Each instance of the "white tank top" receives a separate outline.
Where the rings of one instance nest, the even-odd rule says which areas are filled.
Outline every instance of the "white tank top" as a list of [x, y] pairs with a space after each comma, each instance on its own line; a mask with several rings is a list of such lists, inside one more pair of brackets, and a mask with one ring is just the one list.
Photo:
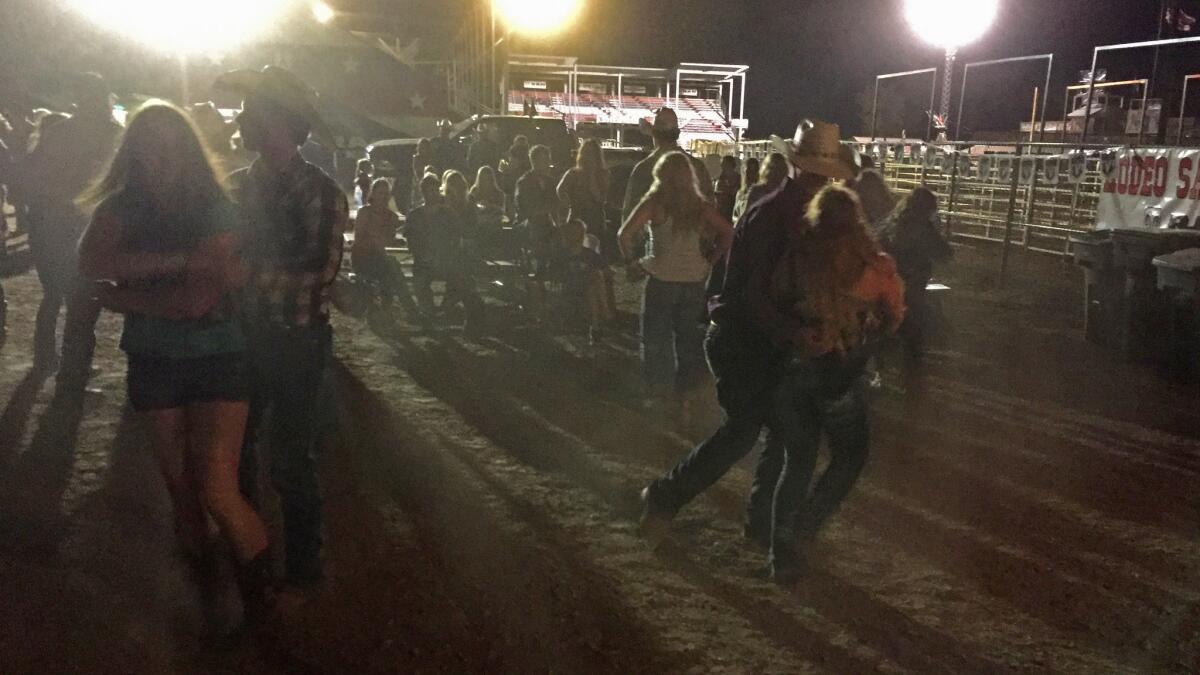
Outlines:
[[674, 227], [674, 218], [670, 218], [664, 223], [651, 222], [648, 227], [649, 237], [645, 256], [641, 261], [642, 266], [653, 278], [666, 282], [704, 282], [708, 277], [711, 267], [702, 250], [702, 237], [703, 228], [699, 226], [689, 229]]

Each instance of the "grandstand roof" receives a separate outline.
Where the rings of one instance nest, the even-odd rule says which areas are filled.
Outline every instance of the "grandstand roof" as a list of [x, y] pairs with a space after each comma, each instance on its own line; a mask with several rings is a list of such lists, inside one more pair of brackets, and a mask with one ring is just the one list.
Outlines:
[[508, 68], [520, 70], [543, 70], [565, 74], [569, 72], [573, 74], [615, 77], [619, 75], [632, 78], [637, 78], [673, 80], [677, 74], [685, 74], [689, 80], [695, 80], [719, 82], [748, 72], [750, 66], [713, 64], [685, 62], [670, 68], [598, 65], [594, 64], [581, 64], [576, 57], [571, 57], [521, 54], [510, 56]]
[[[652, 116], [657, 108], [669, 105], [677, 110], [684, 138], [727, 140], [737, 138], [748, 123], [744, 114], [744, 89], [749, 66], [685, 62], [670, 68], [581, 64], [576, 57], [536, 55], [512, 55], [507, 62], [505, 113], [522, 114], [531, 105], [537, 114], [563, 118], [571, 125], [586, 123], [613, 125], [633, 125]], [[598, 87], [600, 77], [606, 82]]]

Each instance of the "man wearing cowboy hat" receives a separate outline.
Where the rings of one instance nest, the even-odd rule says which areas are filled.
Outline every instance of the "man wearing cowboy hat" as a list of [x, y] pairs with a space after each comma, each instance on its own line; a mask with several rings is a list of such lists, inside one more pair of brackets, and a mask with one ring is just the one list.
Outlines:
[[330, 348], [330, 291], [342, 259], [343, 234], [348, 220], [348, 201], [335, 182], [320, 169], [304, 160], [299, 151], [311, 135], [331, 150], [335, 146], [314, 105], [315, 94], [290, 72], [270, 65], [261, 71], [235, 70], [218, 77], [215, 87], [241, 93], [244, 105], [236, 121], [246, 149], [259, 154], [253, 165], [231, 176], [232, 192], [246, 219], [243, 256], [249, 275], [244, 306], [253, 388], [242, 462], [242, 488], [252, 498], [257, 496], [258, 463], [254, 443], [267, 406], [273, 410], [266, 434], [272, 455], [271, 482], [279, 494], [283, 519], [287, 582], [298, 588], [312, 588], [322, 577], [320, 557], [322, 517], [314, 457], [317, 443], [323, 375]]
[[[710, 303], [711, 324], [706, 341], [706, 354], [717, 383], [718, 400], [727, 416], [721, 427], [665, 475], [642, 490], [643, 509], [641, 524], [643, 534], [656, 546], [668, 533], [673, 515], [727, 472], [733, 465], [752, 450], [768, 417], [771, 393], [775, 388], [783, 354], [775, 347], [777, 335], [788, 330], [783, 316], [776, 322], [761, 320], [762, 301], [753, 294], [769, 286], [761, 280], [771, 275], [786, 247], [791, 232], [806, 227], [805, 214], [809, 202], [829, 180], [847, 180], [853, 176], [853, 168], [841, 155], [838, 125], [806, 121], [800, 125], [792, 141], [772, 137], [777, 149], [788, 158], [796, 173], [778, 190], [754, 205], [738, 224], [728, 258], [723, 286]], [[758, 541], [769, 540], [770, 513], [750, 514], [746, 536]], [[756, 488], [772, 496], [780, 467], [756, 472]]]
[[[678, 141], [681, 133], [676, 112], [670, 108], [664, 107], [657, 110], [652, 124], [643, 119], [640, 125], [642, 130], [651, 136], [654, 146], [652, 154], [636, 164], [629, 178], [622, 213], [622, 222], [628, 220], [652, 186], [654, 167], [662, 156], [675, 151], [687, 153], [679, 146]], [[706, 167], [700, 159], [688, 155], [691, 160], [700, 189], [708, 198], [714, 198], [714, 184]]]

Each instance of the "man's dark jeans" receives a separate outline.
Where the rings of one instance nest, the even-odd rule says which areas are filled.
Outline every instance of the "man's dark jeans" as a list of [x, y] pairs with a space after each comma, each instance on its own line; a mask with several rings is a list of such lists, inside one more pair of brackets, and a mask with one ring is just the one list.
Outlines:
[[43, 292], [36, 316], [33, 351], [35, 363], [41, 366], [58, 362], [57, 323], [67, 294], [64, 288], [67, 284], [42, 271], [40, 264], [37, 269]]
[[102, 308], [92, 292], [90, 283], [78, 277], [74, 281], [67, 297], [62, 342], [62, 359], [56, 380], [56, 395], [76, 396], [82, 395], [90, 377], [96, 343], [95, 330]]
[[92, 294], [90, 285], [78, 276], [75, 249], [77, 237], [72, 235], [80, 224], [71, 222], [71, 216], [50, 212], [32, 211], [29, 215], [31, 252], [43, 293], [35, 324], [34, 349], [35, 363], [41, 366], [58, 362], [57, 331], [58, 318], [64, 303], [67, 309], [62, 341], [62, 362], [56, 385], [56, 393], [75, 396], [82, 394], [90, 375], [95, 345], [95, 328], [101, 309]]
[[[322, 506], [317, 478], [316, 453], [322, 423], [323, 381], [331, 346], [331, 331], [327, 325], [302, 329], [251, 327], [250, 334], [251, 401], [240, 470], [242, 492], [257, 505], [259, 464], [256, 443], [261, 433], [265, 436], [270, 452], [270, 475], [272, 484], [279, 496], [283, 518], [286, 567], [289, 580], [303, 585], [315, 582], [321, 575], [320, 553], [322, 542]], [[263, 428], [264, 415], [269, 407], [271, 412], [268, 424]]]
[[[829, 369], [811, 363], [790, 367], [773, 395], [775, 425], [786, 446], [786, 460], [776, 495], [772, 533], [772, 559], [792, 557], [798, 538], [811, 538], [837, 510], [858, 479], [867, 461], [870, 439], [868, 413], [861, 376], [846, 382], [845, 373], [831, 373]], [[809, 496], [808, 492], [816, 464], [823, 433], [829, 437], [831, 461]]]
[[[771, 396], [778, 370], [778, 355], [764, 338], [739, 330], [712, 325], [704, 342], [710, 367], [717, 380], [718, 399], [726, 415], [723, 424], [711, 437], [697, 446], [664, 477], [651, 484], [650, 499], [654, 508], [672, 515], [718, 480], [736, 463], [752, 450], [771, 413]], [[764, 533], [769, 526], [770, 510], [775, 499], [777, 481], [782, 463], [782, 444], [769, 442], [757, 467], [746, 524]]]

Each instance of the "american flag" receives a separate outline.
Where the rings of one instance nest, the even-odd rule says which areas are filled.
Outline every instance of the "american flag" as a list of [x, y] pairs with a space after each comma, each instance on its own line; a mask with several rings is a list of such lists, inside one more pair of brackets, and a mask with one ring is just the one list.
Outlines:
[[1166, 3], [1163, 19], [1166, 32], [1181, 36], [1190, 36], [1196, 32], [1197, 17], [1200, 17], [1200, 3], [1193, 0], [1177, 0]]

